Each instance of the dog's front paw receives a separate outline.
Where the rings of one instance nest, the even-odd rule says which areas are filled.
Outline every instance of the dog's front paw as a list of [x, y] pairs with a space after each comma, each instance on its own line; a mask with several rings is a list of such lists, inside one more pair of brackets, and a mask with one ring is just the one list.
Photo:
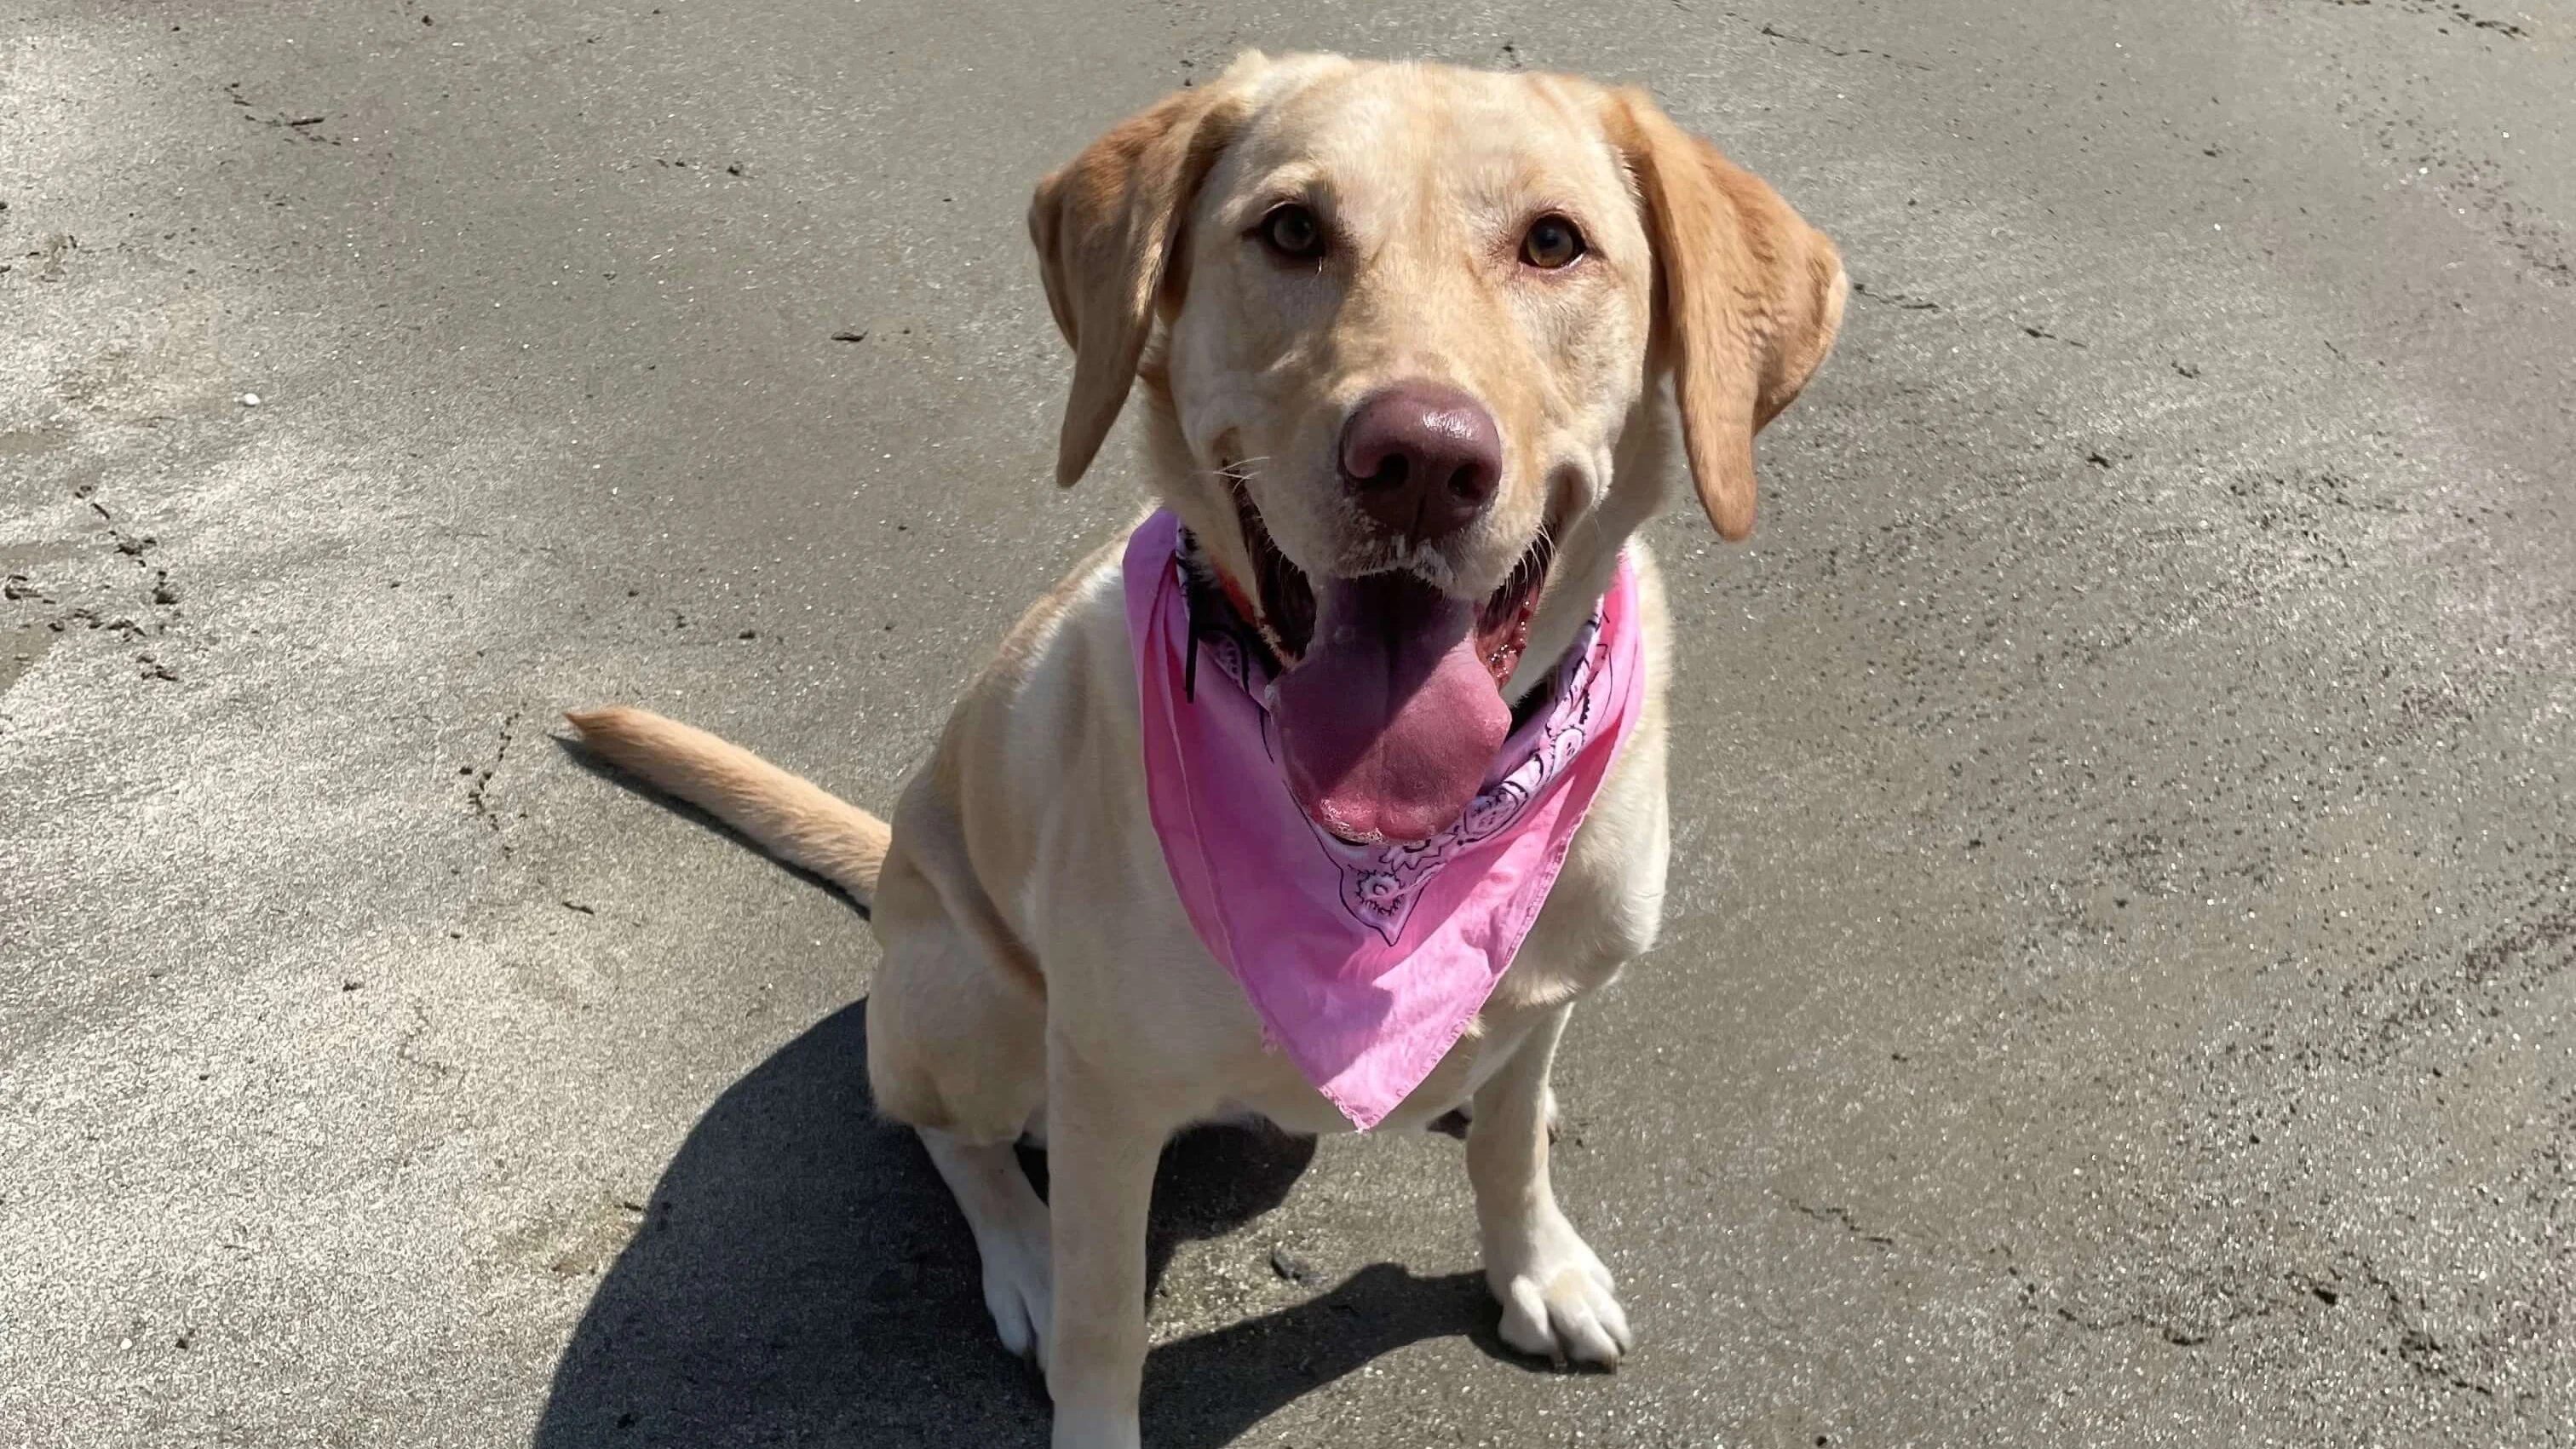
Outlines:
[[1609, 1271], [1560, 1214], [1551, 1209], [1503, 1242], [1487, 1245], [1487, 1279], [1502, 1308], [1501, 1337], [1514, 1349], [1562, 1365], [1571, 1362], [1614, 1367], [1634, 1342]]
[[1138, 1421], [1132, 1412], [1097, 1419], [1069, 1414], [1059, 1409], [1050, 1439], [1051, 1449], [1138, 1449], [1140, 1438]]
[[1042, 1231], [1000, 1231], [978, 1241], [984, 1299], [1004, 1347], [1012, 1353], [1030, 1358], [1043, 1372], [1052, 1311], [1050, 1246]]

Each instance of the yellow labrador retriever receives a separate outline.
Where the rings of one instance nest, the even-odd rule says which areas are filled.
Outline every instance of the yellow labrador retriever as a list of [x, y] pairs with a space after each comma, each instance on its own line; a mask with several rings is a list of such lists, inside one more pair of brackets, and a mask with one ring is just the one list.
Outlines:
[[[1132, 116], [1039, 185], [1029, 219], [1054, 317], [1076, 355], [1057, 478], [1076, 482], [1140, 382], [1148, 486], [1200, 542], [1206, 565], [1285, 661], [1404, 639], [1409, 623], [1368, 609], [1471, 610], [1493, 695], [1464, 701], [1454, 732], [1472, 743], [1567, 651], [1628, 550], [1636, 571], [1648, 674], [1642, 716], [1594, 800], [1533, 929], [1467, 1033], [1387, 1122], [1403, 1128], [1471, 1107], [1466, 1157], [1503, 1338], [1533, 1356], [1612, 1365], [1632, 1344], [1611, 1276], [1555, 1204], [1548, 1171], [1551, 1061], [1572, 1003], [1649, 947], [1657, 930], [1668, 840], [1662, 690], [1669, 636], [1658, 576], [1633, 532], [1668, 501], [1675, 429], [1708, 518], [1730, 540], [1754, 522], [1754, 434], [1794, 398], [1833, 344], [1847, 288], [1835, 249], [1764, 184], [1678, 128], [1643, 94], [1566, 77], [1247, 53], [1220, 78]], [[1060, 1447], [1137, 1445], [1148, 1204], [1159, 1149], [1185, 1124], [1248, 1113], [1309, 1133], [1347, 1124], [1264, 1037], [1243, 993], [1198, 943], [1158, 850], [1140, 771], [1136, 680], [1115, 547], [1097, 553], [1029, 610], [969, 689], [889, 825], [713, 736], [625, 707], [570, 716], [595, 752], [838, 883], [868, 905], [883, 952], [866, 1023], [876, 1106], [917, 1129], [979, 1244], [986, 1298], [1004, 1343], [1043, 1363]], [[1406, 838], [1455, 806], [1434, 741], [1419, 740], [1377, 779], [1307, 803], [1367, 836]], [[1385, 699], [1328, 690], [1298, 705], [1360, 748], [1400, 729]], [[1040, 1133], [1050, 1149], [1052, 1207], [1035, 1196], [1011, 1144]]]

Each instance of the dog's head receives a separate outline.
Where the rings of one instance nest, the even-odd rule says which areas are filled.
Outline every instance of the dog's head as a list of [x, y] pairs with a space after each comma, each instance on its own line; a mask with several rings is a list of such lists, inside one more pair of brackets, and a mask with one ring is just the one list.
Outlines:
[[1793, 399], [1832, 344], [1846, 290], [1835, 249], [1764, 184], [1678, 128], [1645, 95], [1568, 77], [1248, 54], [1212, 84], [1178, 93], [1126, 121], [1040, 184], [1030, 217], [1052, 310], [1077, 359], [1057, 470], [1066, 485], [1082, 476], [1141, 376], [1156, 485], [1290, 665], [1272, 701], [1292, 788], [1315, 821], [1349, 839], [1422, 840], [1459, 816], [1509, 729], [1509, 705], [1570, 642], [1608, 581], [1621, 543], [1663, 500], [1670, 467], [1658, 384], [1669, 375], [1697, 494], [1720, 535], [1743, 538], [1754, 520], [1753, 434]]

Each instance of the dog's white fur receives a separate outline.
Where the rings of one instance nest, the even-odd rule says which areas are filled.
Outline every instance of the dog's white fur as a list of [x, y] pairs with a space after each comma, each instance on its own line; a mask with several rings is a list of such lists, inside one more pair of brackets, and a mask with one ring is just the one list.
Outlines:
[[[1667, 498], [1674, 409], [1703, 506], [1729, 538], [1751, 527], [1753, 433], [1796, 394], [1832, 343], [1845, 287], [1834, 249], [1764, 186], [1673, 126], [1643, 95], [1560, 77], [1247, 55], [1220, 79], [1131, 118], [1041, 185], [1031, 219], [1056, 317], [1078, 354], [1059, 477], [1079, 478], [1140, 379], [1151, 482], [1248, 598], [1252, 563], [1232, 491], [1241, 486], [1288, 557], [1314, 578], [1385, 568], [1391, 544], [1347, 504], [1330, 451], [1353, 401], [1392, 380], [1423, 379], [1468, 391], [1497, 417], [1507, 460], [1499, 497], [1470, 529], [1403, 562], [1468, 599], [1491, 591], [1546, 527], [1558, 550], [1510, 696], [1545, 674], [1605, 587], [1623, 545], [1637, 561], [1649, 672], [1644, 716], [1583, 823], [1548, 903], [1497, 990], [1458, 1045], [1385, 1126], [1398, 1131], [1471, 1105], [1466, 1159], [1504, 1339], [1534, 1356], [1612, 1365], [1632, 1344], [1610, 1274], [1558, 1209], [1549, 1181], [1550, 1065], [1571, 1004], [1650, 946], [1658, 924], [1668, 840], [1663, 690], [1670, 640], [1659, 573], [1630, 533]], [[1096, 553], [1027, 613], [959, 703], [933, 756], [905, 791], [891, 826], [716, 738], [632, 708], [572, 715], [590, 748], [868, 902], [885, 957], [869, 995], [869, 1069], [878, 1109], [915, 1126], [971, 1225], [1002, 1341], [1041, 1358], [1055, 1403], [1057, 1446], [1136, 1446], [1149, 1190], [1164, 1141], [1192, 1121], [1254, 1112], [1298, 1132], [1336, 1131], [1343, 1119], [1263, 1038], [1243, 994], [1199, 945], [1176, 897], [1145, 807], [1133, 676], [1115, 544]], [[1282, 197], [1313, 207], [1336, 240], [1323, 264], [1286, 267], [1251, 235]], [[1577, 265], [1541, 274], [1515, 251], [1534, 217], [1571, 217], [1589, 247]], [[1050, 1148], [1051, 1209], [1017, 1169], [1012, 1143], [1036, 1131]]]

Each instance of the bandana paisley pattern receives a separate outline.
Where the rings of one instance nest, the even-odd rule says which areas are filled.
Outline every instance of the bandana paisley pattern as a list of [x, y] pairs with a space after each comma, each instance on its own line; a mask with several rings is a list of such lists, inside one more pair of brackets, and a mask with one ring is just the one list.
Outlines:
[[[1458, 822], [1427, 841], [1408, 845], [1362, 845], [1344, 841], [1309, 823], [1316, 840], [1342, 873], [1342, 902], [1352, 916], [1392, 946], [1396, 944], [1424, 886], [1449, 863], [1475, 845], [1512, 828], [1544, 790], [1577, 758], [1597, 728], [1600, 703], [1592, 688], [1612, 668], [1598, 610], [1567, 655], [1552, 686], [1552, 700], [1571, 707], [1544, 710], [1504, 748], [1504, 759], [1526, 748], [1527, 756], [1505, 776], [1488, 784], [1473, 798]], [[1518, 736], [1535, 732], [1534, 744]]]
[[1547, 701], [1509, 736], [1478, 794], [1456, 824], [1418, 845], [1359, 845], [1313, 826], [1289, 794], [1268, 709], [1271, 664], [1238, 627], [1205, 627], [1193, 614], [1194, 591], [1182, 531], [1169, 511], [1156, 511], [1130, 535], [1121, 572], [1139, 703], [1139, 733], [1148, 808], [1170, 879], [1199, 942], [1241, 987], [1267, 1041], [1357, 1128], [1374, 1127], [1424, 1080], [1482, 1007], [1544, 904], [1575, 832], [1641, 710], [1643, 667], [1633, 568], [1622, 558], [1608, 592], [1558, 666]]

